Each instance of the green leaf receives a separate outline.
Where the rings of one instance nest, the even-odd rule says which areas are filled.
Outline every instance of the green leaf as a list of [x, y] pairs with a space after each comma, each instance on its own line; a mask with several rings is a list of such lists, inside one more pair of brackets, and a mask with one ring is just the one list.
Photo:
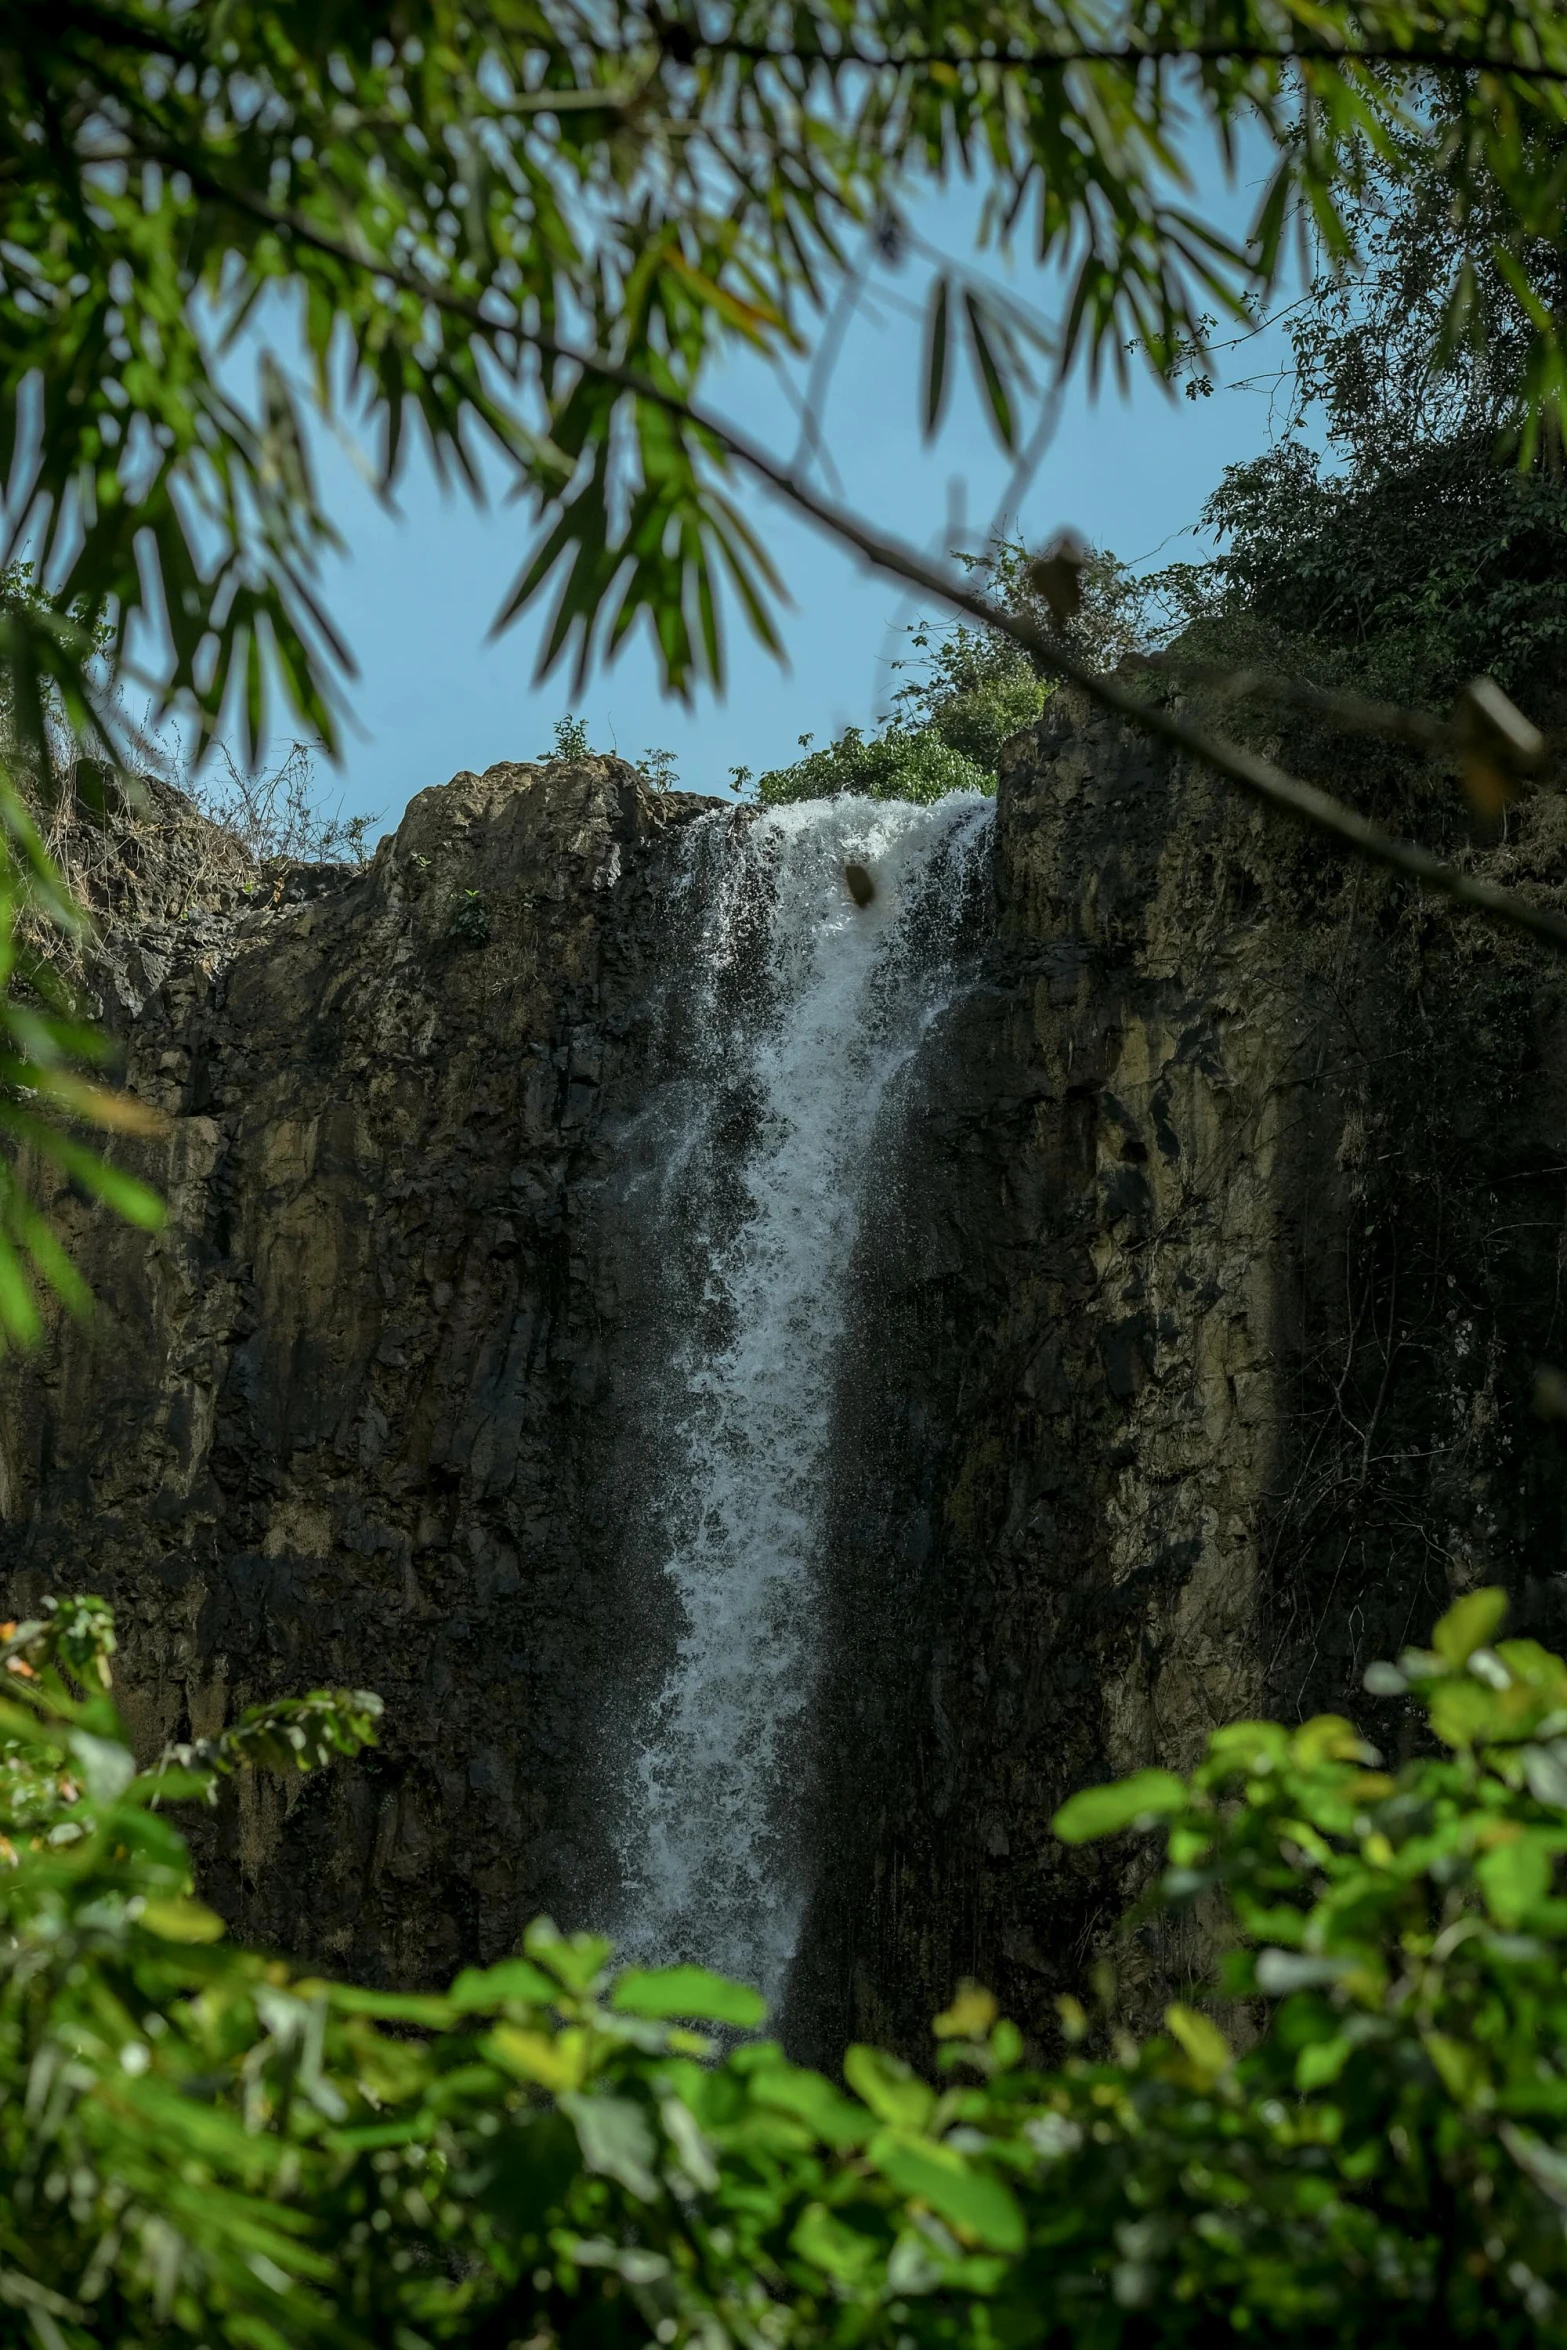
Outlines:
[[1498, 2134], [1510, 2153], [1529, 2178], [1560, 2208], [1567, 2211], [1567, 2157], [1532, 2133], [1505, 2119], [1499, 2125]]
[[863, 2144], [871, 2125], [864, 2108], [843, 2097], [824, 2076], [814, 2071], [781, 2064], [756, 2071], [751, 2078], [751, 2095], [757, 2104], [789, 2114], [807, 2125], [822, 2141], [837, 2148]]
[[1284, 1998], [1304, 1989], [1324, 1988], [1340, 1983], [1353, 1968], [1348, 1958], [1312, 1955], [1276, 1947], [1265, 1947], [1257, 1953], [1254, 1972], [1257, 1989], [1267, 1997]]
[[86, 1150], [73, 1155], [72, 1171], [80, 1182], [126, 1221], [144, 1230], [159, 1231], [166, 1220], [166, 1206], [160, 1195], [148, 1186]]
[[912, 2129], [923, 2128], [936, 2103], [935, 2092], [902, 2060], [866, 2045], [852, 2045], [846, 2053], [842, 2067], [847, 2081], [879, 2120]]
[[90, 1795], [97, 1801], [114, 1804], [127, 1789], [136, 1775], [134, 1756], [126, 1745], [78, 1730], [72, 1733], [69, 1740], [70, 1750], [79, 1763]]
[[1431, 1635], [1431, 1644], [1437, 1655], [1454, 1671], [1463, 1666], [1474, 1651], [1491, 1643], [1506, 1617], [1509, 1604], [1506, 1592], [1491, 1586], [1469, 1593], [1457, 1601], [1438, 1621]]
[[681, 2169], [702, 2192], [716, 2192], [721, 2184], [721, 2176], [711, 2144], [692, 2111], [680, 2096], [672, 2094], [660, 2099], [660, 2117]]
[[933, 2034], [938, 2039], [983, 2039], [997, 2019], [998, 2007], [994, 1995], [979, 1985], [967, 1983], [961, 1985], [948, 2009], [933, 2019]]
[[1022, 2213], [1009, 2187], [1001, 2179], [971, 2166], [961, 2153], [939, 2142], [890, 2131], [877, 2134], [866, 2148], [867, 2159], [895, 2186], [908, 2195], [919, 2199], [955, 2228], [998, 2252], [1021, 2252], [1026, 2235]]
[[561, 2094], [556, 2102], [574, 2124], [584, 2163], [593, 2172], [615, 2179], [642, 2202], [654, 2202], [663, 2192], [653, 2169], [658, 2143], [643, 2107], [626, 2098], [569, 2091]]
[[1215, 2078], [1228, 2071], [1234, 2060], [1232, 2051], [1224, 2035], [1208, 2017], [1180, 2002], [1166, 2008], [1164, 2021], [1172, 2036], [1199, 2070]]
[[1186, 1783], [1170, 1771], [1147, 1768], [1118, 1781], [1080, 1791], [1064, 1804], [1051, 1822], [1055, 1833], [1065, 1842], [1076, 1844], [1119, 1833], [1130, 1828], [1150, 1828], [1183, 1809], [1189, 1796]]
[[1378, 1758], [1345, 1718], [1334, 1715], [1321, 1715], [1307, 1720], [1292, 1734], [1289, 1743], [1290, 1758], [1298, 1767], [1314, 1770], [1327, 1763], [1373, 1762]]
[[548, 1917], [533, 1920], [524, 1931], [524, 1950], [527, 1956], [547, 1971], [566, 1989], [579, 1995], [589, 1992], [596, 1984], [614, 1948], [607, 1939], [580, 1932], [564, 1937]]
[[1536, 1801], [1549, 1808], [1567, 1811], [1567, 1741], [1558, 1740], [1549, 1745], [1527, 1744], [1518, 1751], [1530, 1792]]
[[1381, 1661], [1374, 1661], [1366, 1667], [1362, 1677], [1362, 1685], [1368, 1694], [1381, 1697], [1398, 1696], [1408, 1693], [1409, 1683], [1405, 1675], [1393, 1664]]
[[944, 414], [950, 387], [949, 358], [951, 329], [950, 325], [949, 278], [942, 272], [933, 283], [927, 320], [926, 371], [923, 428], [928, 439], [938, 430]]
[[648, 2017], [717, 2022], [755, 2030], [766, 2020], [766, 2001], [753, 1989], [695, 1965], [681, 1964], [652, 1970], [632, 1969], [616, 1977], [608, 2002], [613, 2010]]
[[1352, 2052], [1352, 2045], [1348, 2038], [1340, 2036], [1309, 2042], [1297, 2056], [1294, 2071], [1295, 2086], [1304, 2094], [1332, 2085], [1339, 2077]]
[[860, 2285], [885, 2257], [886, 2246], [840, 2219], [819, 2202], [808, 2205], [789, 2238], [793, 2249], [804, 2259], [851, 2287]]
[[333, 2008], [347, 2014], [358, 2014], [384, 2021], [437, 2030], [450, 2027], [451, 2010], [447, 2001], [437, 1995], [386, 1991], [366, 1986], [335, 1984], [302, 1987], [323, 1988]]
[[195, 1900], [143, 1898], [136, 1921], [146, 1931], [168, 1942], [201, 1944], [219, 1940], [227, 1931], [223, 1919]]
[[1475, 1875], [1492, 1916], [1501, 1927], [1511, 1930], [1523, 1924], [1532, 1910], [1549, 1894], [1552, 1875], [1552, 1849], [1545, 1836], [1524, 1831], [1509, 1841], [1497, 1845], [1482, 1854], [1475, 1864]]
[[1490, 2087], [1490, 2078], [1483, 2054], [1472, 2044], [1436, 2030], [1428, 2030], [1422, 2035], [1424, 2047], [1449, 2094], [1459, 2103], [1468, 2106], [1480, 2100]]
[[447, 1995], [453, 2008], [461, 2012], [488, 2011], [512, 2001], [548, 2006], [558, 1995], [559, 1985], [525, 1959], [509, 1959], [484, 1970], [468, 1968], [459, 1974]]
[[965, 290], [964, 303], [971, 346], [998, 438], [1009, 452], [1017, 442], [1015, 418], [1002, 367], [993, 348], [983, 303], [973, 291]]
[[4, 1232], [0, 1232], [0, 1331], [15, 1344], [24, 1347], [34, 1345], [41, 1334], [42, 1322], [29, 1280]]
[[1224, 1726], [1210, 1735], [1208, 1751], [1211, 1761], [1252, 1771], [1278, 1766], [1287, 1759], [1289, 1751], [1289, 1733], [1276, 1723], [1261, 1721], [1243, 1721]]
[[1452, 1748], [1461, 1749], [1489, 1739], [1502, 1739], [1519, 1726], [1517, 1703], [1508, 1704], [1508, 1699], [1528, 1701], [1528, 1693], [1520, 1689], [1498, 1692], [1466, 1674], [1456, 1673], [1433, 1684], [1428, 1694], [1429, 1718], [1436, 1735]]

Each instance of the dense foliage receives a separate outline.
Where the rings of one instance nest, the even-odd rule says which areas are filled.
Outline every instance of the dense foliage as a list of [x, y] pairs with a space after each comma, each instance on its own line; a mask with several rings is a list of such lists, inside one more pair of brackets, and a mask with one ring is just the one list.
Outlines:
[[663, 2343], [1155, 2346], [1254, 2332], [1299, 2345], [1567, 2342], [1567, 1666], [1526, 1640], [1495, 1642], [1503, 1598], [1480, 1591], [1457, 1603], [1423, 1651], [1367, 1675], [1378, 1698], [1396, 1698], [1423, 1751], [1393, 1771], [1341, 1719], [1221, 1729], [1189, 1780], [1159, 1769], [1073, 1797], [1056, 1823], [1067, 1840], [1159, 1830], [1166, 1856], [1141, 1909], [1199, 1910], [1219, 1956], [1218, 2008], [1172, 2005], [1154, 2039], [1063, 2000], [1064, 2059], [1042, 2069], [985, 1993], [967, 1986], [936, 2024], [934, 2079], [863, 2046], [847, 2052], [840, 2086], [745, 2033], [763, 2019], [756, 1995], [691, 1967], [610, 1971], [607, 1944], [534, 1924], [517, 1956], [426, 1996], [336, 1984], [234, 1946], [191, 1892], [188, 1854], [167, 1813], [237, 1767], [312, 1768], [374, 1736], [376, 1701], [345, 1691], [254, 1709], [224, 1735], [137, 1771], [109, 1693], [113, 1624], [100, 1602], [63, 1601], [0, 1645], [0, 2337], [39, 2346], [190, 2345]]
[[[764, 805], [841, 793], [928, 802], [955, 791], [994, 792], [1004, 743], [1037, 719], [1052, 685], [1015, 640], [1002, 630], [924, 620], [908, 630], [915, 661], [894, 665], [910, 673], [892, 697], [892, 711], [872, 735], [852, 726], [819, 750], [802, 736], [803, 758], [761, 776], [757, 792]], [[1100, 664], [1112, 664], [1141, 641], [1141, 591], [1111, 554], [1084, 548], [1074, 564], [1079, 607], [1064, 631], [1071, 649]], [[1016, 541], [997, 540], [981, 555], [958, 558], [983, 581], [999, 612], [1040, 620], [1047, 610], [1030, 573], [1028, 549]]]
[[829, 744], [815, 750], [802, 736], [803, 757], [788, 767], [762, 774], [757, 785], [763, 805], [849, 792], [878, 799], [895, 798], [927, 802], [956, 791], [994, 792], [999, 749], [1007, 737], [1039, 716], [1046, 688], [1023, 652], [1007, 639], [958, 626], [947, 631], [915, 630], [914, 645], [930, 655], [926, 676], [916, 686], [903, 689], [892, 717], [870, 735], [851, 725]]
[[[1557, 225], [1505, 254], [1497, 233], [1507, 213], [1506, 190], [1484, 170], [1459, 184], [1454, 154], [1377, 163], [1346, 208], [1369, 263], [1351, 281], [1324, 274], [1292, 317], [1288, 431], [1262, 458], [1229, 468], [1202, 519], [1225, 543], [1214, 566], [1166, 576], [1198, 627], [1192, 648], [1222, 655], [1239, 645], [1307, 675], [1349, 679], [1385, 698], [1445, 710], [1472, 676], [1489, 673], [1528, 706], [1545, 709], [1567, 644], [1567, 490], [1558, 464], [1520, 469], [1517, 458], [1534, 429], [1517, 397], [1537, 314], [1561, 315], [1567, 294], [1567, 253]], [[1294, 434], [1311, 413], [1325, 427], [1328, 463]], [[1434, 92], [1430, 120], [1459, 134], [1450, 95]], [[1539, 154], [1567, 178], [1567, 142], [1542, 137]]]
[[1377, 471], [1353, 462], [1342, 472], [1325, 470], [1314, 452], [1293, 441], [1230, 473], [1205, 510], [1204, 521], [1229, 540], [1216, 568], [1214, 605], [1201, 617], [1229, 622], [1244, 615], [1276, 638], [1276, 656], [1297, 673], [1349, 678], [1387, 699], [1445, 711], [1471, 677], [1489, 673], [1526, 706], [1537, 709], [1567, 646], [1567, 487], [1552, 473], [1521, 474], [1489, 443], [1436, 439]]

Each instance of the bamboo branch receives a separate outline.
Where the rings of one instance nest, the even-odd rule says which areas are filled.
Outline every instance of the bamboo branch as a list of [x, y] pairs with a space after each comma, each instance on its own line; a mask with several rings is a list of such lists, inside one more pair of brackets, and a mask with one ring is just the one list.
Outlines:
[[1171, 62], [1353, 66], [1400, 66], [1423, 71], [1483, 72], [1546, 85], [1567, 82], [1567, 61], [1547, 64], [1495, 53], [1464, 53], [1430, 43], [1364, 43], [1352, 47], [1329, 40], [1276, 43], [1234, 40], [1148, 42], [1134, 41], [1118, 45], [1076, 44], [1025, 51], [941, 50], [876, 53], [859, 49], [750, 43], [719, 36], [706, 37], [681, 24], [659, 24], [655, 33], [674, 62], [686, 64], [700, 57], [731, 57], [754, 64], [795, 64], [874, 71], [989, 67], [1008, 72], [1049, 72], [1094, 65], [1130, 67]]
[[1177, 653], [1133, 654], [1129, 665], [1212, 691], [1229, 700], [1266, 700], [1323, 721], [1346, 732], [1361, 733], [1408, 745], [1436, 759], [1460, 756], [1464, 745], [1456, 723], [1420, 710], [1248, 666], [1233, 668], [1220, 664], [1184, 661]]
[[1143, 699], [1125, 683], [1082, 660], [1055, 635], [1024, 614], [1007, 611], [910, 547], [809, 486], [748, 436], [705, 409], [616, 362], [527, 329], [517, 317], [502, 324], [479, 301], [432, 282], [383, 257], [355, 251], [304, 218], [249, 191], [231, 189], [182, 158], [159, 157], [178, 165], [214, 199], [260, 219], [344, 265], [379, 276], [465, 324], [491, 343], [505, 338], [532, 349], [542, 360], [574, 366], [632, 397], [652, 404], [705, 435], [778, 497], [875, 568], [1016, 641], [1047, 672], [1076, 685], [1094, 704], [1140, 731], [1204, 763], [1248, 795], [1335, 840], [1352, 853], [1496, 923], [1567, 953], [1567, 919], [1516, 892], [1462, 870], [1415, 843], [1396, 838], [1335, 797], [1246, 748]]

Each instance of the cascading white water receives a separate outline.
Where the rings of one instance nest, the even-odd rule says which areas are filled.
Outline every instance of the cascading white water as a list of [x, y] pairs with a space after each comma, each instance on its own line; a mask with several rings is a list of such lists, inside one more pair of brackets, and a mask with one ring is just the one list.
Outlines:
[[[676, 1654], [630, 1766], [619, 1840], [624, 1900], [621, 1943], [640, 1957], [694, 1959], [757, 1982], [776, 2004], [793, 1955], [808, 1885], [795, 1829], [804, 1722], [815, 1679], [816, 1566], [824, 1532], [835, 1371], [848, 1320], [851, 1259], [898, 1127], [898, 1079], [960, 979], [954, 947], [964, 890], [989, 828], [990, 802], [967, 794], [926, 806], [845, 798], [700, 820], [687, 837], [683, 887], [696, 899], [697, 945], [686, 1066], [656, 1115], [650, 1244], [668, 1250], [666, 1356], [642, 1369], [663, 1475], [655, 1533], [683, 1620]], [[851, 860], [869, 870], [876, 894], [859, 908], [844, 881]]]

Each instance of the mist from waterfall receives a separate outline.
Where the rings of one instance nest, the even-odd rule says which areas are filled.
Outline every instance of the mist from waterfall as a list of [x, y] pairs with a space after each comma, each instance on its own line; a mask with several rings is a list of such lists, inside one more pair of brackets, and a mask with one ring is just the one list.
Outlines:
[[[851, 1265], [863, 1219], [874, 1214], [909, 1103], [904, 1073], [963, 978], [962, 915], [984, 866], [992, 803], [966, 794], [927, 806], [846, 798], [700, 818], [686, 833], [676, 885], [690, 945], [674, 1068], [650, 1116], [639, 1222], [664, 1294], [655, 1356], [639, 1368], [643, 1418], [660, 1465], [646, 1539], [679, 1607], [678, 1647], [650, 1711], [630, 1728], [619, 1833], [623, 1948], [646, 1959], [699, 1961], [758, 1983], [775, 2005], [785, 1986], [810, 1882], [798, 1830], [816, 1655], [835, 1381], [851, 1310]], [[859, 907], [844, 879], [850, 863], [868, 870], [875, 896]]]

